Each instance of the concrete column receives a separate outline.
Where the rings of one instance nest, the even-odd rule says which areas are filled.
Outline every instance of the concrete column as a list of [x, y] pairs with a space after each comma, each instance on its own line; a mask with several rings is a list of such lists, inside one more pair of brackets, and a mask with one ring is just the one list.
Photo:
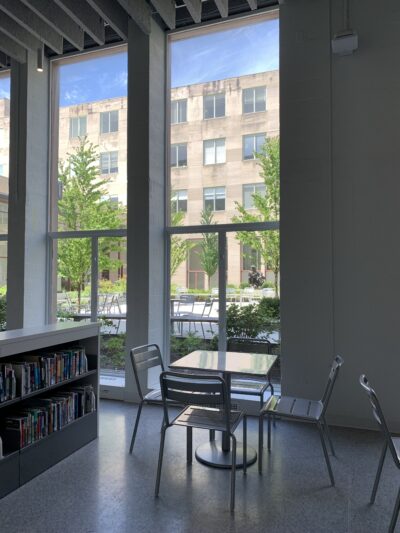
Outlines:
[[46, 239], [47, 227], [48, 161], [49, 139], [49, 123], [48, 119], [49, 101], [49, 62], [44, 59], [44, 71], [40, 74], [36, 69], [36, 54], [29, 51], [26, 65], [13, 62], [11, 74], [10, 145], [10, 182], [8, 234], [8, 288], [7, 325], [9, 329], [46, 324], [47, 278], [47, 243]]
[[[165, 178], [165, 34], [154, 21], [150, 35], [145, 35], [131, 19], [129, 25], [128, 60], [128, 188], [127, 198], [128, 212], [127, 228], [128, 232], [127, 245], [127, 349], [150, 342], [158, 342], [163, 350], [164, 345], [165, 269], [164, 260]], [[130, 361], [127, 357], [126, 366], [126, 378], [128, 383], [134, 383]], [[137, 400], [135, 392], [128, 389], [126, 400]]]

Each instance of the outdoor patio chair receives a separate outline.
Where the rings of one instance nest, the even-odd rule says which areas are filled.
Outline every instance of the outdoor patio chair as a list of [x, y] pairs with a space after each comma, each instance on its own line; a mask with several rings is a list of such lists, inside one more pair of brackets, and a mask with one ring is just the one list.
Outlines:
[[[274, 389], [270, 377], [270, 371], [264, 379], [245, 377], [232, 377], [231, 384], [231, 392], [235, 394], [251, 396], [255, 396], [259, 398], [260, 406], [260, 411], [264, 404], [264, 395], [269, 387], [271, 396], [274, 394]], [[229, 351], [261, 353], [271, 354], [271, 345], [268, 341], [258, 342], [253, 339], [234, 337], [230, 337], [227, 341], [227, 350]], [[252, 347], [248, 347], [250, 343]]]
[[[228, 432], [232, 445], [232, 464], [231, 477], [230, 508], [232, 512], [235, 504], [236, 454], [236, 438], [233, 433], [238, 426], [243, 421], [243, 473], [246, 474], [247, 429], [246, 416], [242, 411], [235, 411], [230, 409], [230, 399], [228, 395], [226, 383], [220, 376], [208, 375], [187, 374], [171, 372], [161, 372], [160, 377], [160, 382], [164, 411], [164, 421], [161, 434], [155, 493], [156, 498], [159, 494], [160, 482], [166, 430], [175, 425], [187, 427], [187, 463], [192, 463], [192, 428], [206, 429], [212, 431]], [[171, 421], [169, 415], [169, 401], [179, 402], [188, 405]]]
[[[397, 468], [400, 469], [400, 437], [393, 437], [389, 431], [379, 402], [375, 392], [370, 385], [366, 376], [362, 374], [359, 379], [360, 384], [367, 394], [372, 407], [373, 415], [379, 425], [384, 437], [384, 441], [376, 475], [371, 495], [370, 504], [374, 504], [387, 450], [389, 448], [390, 453]], [[400, 507], [400, 489], [399, 489], [391, 519], [388, 531], [394, 533]]]
[[267, 401], [261, 410], [259, 420], [259, 455], [258, 459], [259, 469], [259, 473], [262, 473], [263, 430], [263, 422], [265, 414], [268, 419], [268, 450], [271, 451], [271, 417], [276, 416], [280, 418], [284, 418], [315, 423], [318, 429], [331, 483], [333, 486], [335, 483], [326, 444], [325, 438], [327, 440], [331, 449], [332, 455], [335, 455], [333, 446], [325, 416], [331, 396], [340, 368], [343, 364], [343, 360], [338, 354], [333, 361], [324, 393], [320, 401], [284, 396], [279, 397], [271, 396]]
[[129, 454], [131, 454], [134, 446], [139, 423], [143, 405], [162, 405], [162, 401], [161, 392], [159, 388], [159, 376], [160, 372], [164, 371], [164, 367], [161, 355], [160, 350], [157, 344], [149, 344], [133, 348], [130, 352], [130, 356], [137, 388], [140, 399], [130, 446]]

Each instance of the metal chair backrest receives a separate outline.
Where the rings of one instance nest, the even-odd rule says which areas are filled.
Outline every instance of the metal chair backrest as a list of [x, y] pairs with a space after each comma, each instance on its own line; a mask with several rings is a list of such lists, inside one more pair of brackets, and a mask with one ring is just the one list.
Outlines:
[[326, 387], [321, 401], [323, 405], [322, 414], [323, 416], [325, 413], [337, 378], [340, 368], [344, 361], [342, 357], [338, 355], [336, 355], [331, 366]]
[[257, 339], [245, 337], [229, 337], [227, 340], [227, 350], [235, 352], [247, 352], [268, 354], [272, 354], [272, 346], [270, 342], [266, 339]]
[[230, 400], [224, 379], [219, 376], [209, 375], [187, 374], [165, 371], [160, 374], [160, 385], [164, 408], [164, 422], [169, 425], [168, 403], [167, 399], [185, 405], [192, 405], [222, 409], [226, 431], [230, 432]]
[[[138, 392], [141, 400], [143, 401], [145, 395], [151, 390], [158, 389], [158, 380], [159, 372], [157, 372], [157, 376], [149, 376], [151, 370], [155, 371], [156, 367], [160, 367], [160, 372], [164, 372], [164, 367], [160, 350], [157, 344], [148, 344], [131, 349], [130, 356]], [[152, 384], [149, 383], [149, 377], [152, 377]]]
[[396, 464], [400, 466], [398, 457], [392, 438], [385, 419], [378, 399], [376, 394], [374, 390], [370, 385], [366, 376], [362, 374], [359, 379], [360, 384], [367, 394], [372, 407], [373, 415], [379, 425], [386, 440], [391, 453]]

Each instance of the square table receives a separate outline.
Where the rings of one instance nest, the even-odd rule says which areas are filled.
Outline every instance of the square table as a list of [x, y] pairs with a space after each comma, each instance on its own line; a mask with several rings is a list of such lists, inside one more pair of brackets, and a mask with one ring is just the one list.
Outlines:
[[[229, 396], [231, 393], [231, 375], [236, 374], [244, 376], [268, 378], [270, 372], [277, 359], [277, 355], [254, 353], [248, 353], [224, 351], [215, 351], [197, 350], [179, 359], [169, 366], [173, 369], [181, 369], [221, 374], [226, 382]], [[229, 434], [224, 432], [222, 436], [222, 444], [217, 444], [214, 440], [200, 446], [196, 451], [196, 458], [201, 462], [208, 465], [223, 468], [231, 468], [232, 463]], [[256, 461], [257, 455], [254, 449], [247, 447], [247, 464], [250, 465]], [[237, 446], [237, 467], [243, 467], [243, 450], [241, 445], [238, 441]]]

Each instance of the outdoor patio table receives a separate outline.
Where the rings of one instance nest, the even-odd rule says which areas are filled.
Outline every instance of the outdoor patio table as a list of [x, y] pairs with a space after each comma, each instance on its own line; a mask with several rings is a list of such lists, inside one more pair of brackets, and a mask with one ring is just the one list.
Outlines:
[[[231, 375], [236, 374], [253, 377], [263, 377], [268, 376], [278, 356], [270, 354], [249, 353], [222, 351], [209, 351], [197, 350], [179, 359], [169, 366], [173, 369], [181, 369], [222, 374], [228, 389], [228, 395], [231, 391]], [[224, 432], [222, 435], [222, 442], [221, 444], [216, 441], [210, 441], [198, 447], [196, 451], [196, 458], [201, 462], [207, 465], [222, 468], [230, 468], [232, 463], [230, 448], [230, 439], [228, 434]], [[251, 465], [256, 461], [257, 455], [255, 450], [247, 445], [247, 465]], [[237, 467], [243, 467], [243, 449], [241, 443], [237, 442]]]

